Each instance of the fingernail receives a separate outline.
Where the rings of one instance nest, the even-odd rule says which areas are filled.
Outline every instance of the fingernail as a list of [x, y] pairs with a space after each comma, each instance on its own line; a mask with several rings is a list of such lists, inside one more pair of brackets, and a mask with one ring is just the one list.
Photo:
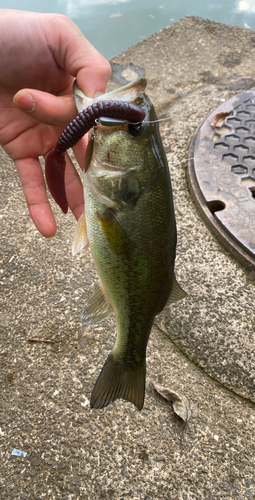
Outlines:
[[22, 110], [30, 113], [34, 111], [36, 103], [35, 99], [29, 94], [25, 92], [19, 92], [14, 96], [13, 100], [14, 104]]

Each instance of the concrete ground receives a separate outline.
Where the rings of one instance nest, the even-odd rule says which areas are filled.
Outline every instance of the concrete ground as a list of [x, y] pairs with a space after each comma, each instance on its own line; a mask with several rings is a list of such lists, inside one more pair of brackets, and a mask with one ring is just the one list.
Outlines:
[[[248, 272], [225, 251], [202, 221], [189, 193], [187, 178], [187, 160], [190, 140], [196, 129], [211, 111], [233, 95], [255, 86], [255, 32], [193, 17], [186, 18], [157, 33], [113, 59], [113, 79], [109, 85], [109, 90], [144, 74], [148, 81], [148, 93], [156, 107], [159, 117], [172, 117], [169, 121], [162, 122], [161, 131], [171, 171], [178, 231], [176, 271], [179, 282], [188, 293], [187, 299], [165, 309], [156, 321], [148, 344], [146, 397], [144, 409], [139, 413], [131, 404], [119, 401], [103, 410], [90, 410], [89, 399], [94, 382], [115, 340], [115, 323], [113, 317], [84, 332], [80, 322], [81, 311], [97, 280], [96, 272], [90, 256], [71, 257], [71, 245], [75, 223], [72, 214], [64, 216], [53, 203], [58, 223], [58, 233], [50, 240], [45, 240], [32, 225], [12, 162], [1, 152], [0, 220], [1, 224], [1, 305], [0, 328], [1, 332], [0, 459], [0, 500], [39, 499], [69, 500], [84, 499], [148, 500], [155, 499], [184, 500], [255, 499], [255, 449], [254, 282], [247, 279]], [[155, 393], [149, 383], [150, 378], [186, 396], [190, 403], [192, 415], [187, 428], [174, 412], [171, 404]], [[11, 455], [14, 447], [27, 453], [25, 459]], [[30, 343], [29, 338], [49, 339], [55, 343]]]

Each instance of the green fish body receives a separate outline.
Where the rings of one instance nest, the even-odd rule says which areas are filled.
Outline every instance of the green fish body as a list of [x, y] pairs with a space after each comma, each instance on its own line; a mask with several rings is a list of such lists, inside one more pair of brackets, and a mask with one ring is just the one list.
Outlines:
[[117, 321], [117, 338], [113, 350], [109, 355], [97, 380], [91, 396], [91, 408], [103, 408], [120, 397], [131, 402], [139, 409], [142, 409], [144, 400], [146, 367], [146, 349], [150, 333], [155, 316], [160, 313], [169, 300], [175, 302], [186, 295], [177, 284], [174, 273], [174, 267], [176, 244], [176, 227], [169, 168], [159, 132], [156, 114], [153, 106], [144, 91], [146, 83], [144, 78], [114, 93], [114, 98], [127, 99], [146, 110], [146, 117], [140, 128], [133, 125], [125, 125], [108, 127], [99, 125], [95, 137], [90, 143], [84, 180], [85, 220], [79, 222], [80, 228], [76, 234], [85, 233], [84, 240], [89, 245], [100, 279], [100, 285], [86, 304], [83, 313], [83, 324], [93, 324], [105, 318], [113, 311]]

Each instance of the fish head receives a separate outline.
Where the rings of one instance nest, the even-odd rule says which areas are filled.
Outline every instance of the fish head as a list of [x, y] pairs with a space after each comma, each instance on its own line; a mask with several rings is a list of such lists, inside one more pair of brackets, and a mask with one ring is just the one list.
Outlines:
[[[99, 119], [97, 123], [98, 128], [97, 135], [111, 133], [118, 131], [127, 131], [132, 138], [143, 136], [143, 140], [147, 137], [149, 137], [156, 127], [149, 127], [149, 122], [154, 122], [157, 118], [154, 107], [145, 92], [147, 81], [145, 78], [140, 78], [122, 87], [107, 93], [98, 95], [93, 99], [88, 98], [81, 90], [78, 86], [77, 81], [74, 82], [73, 91], [77, 109], [79, 113], [86, 109], [90, 105], [106, 101], [113, 101], [123, 103], [127, 102], [139, 106], [145, 113], [145, 117], [142, 123], [123, 122], [123, 120], [107, 119]], [[93, 138], [93, 133], [91, 130], [90, 134]], [[127, 125], [124, 130], [123, 125]]]
[[[141, 78], [121, 88], [97, 97], [93, 102], [101, 100], [127, 102], [136, 105], [146, 113], [143, 122], [132, 122], [120, 120], [99, 119], [95, 128], [90, 133], [90, 139], [85, 160], [85, 181], [96, 198], [108, 207], [118, 207], [128, 204], [134, 205], [143, 191], [148, 190], [155, 177], [157, 168], [161, 165], [164, 152], [159, 132], [156, 113], [153, 105], [145, 92], [146, 84], [146, 79]], [[86, 98], [82, 105], [80, 93], [79, 100], [79, 106], [87, 104]]]

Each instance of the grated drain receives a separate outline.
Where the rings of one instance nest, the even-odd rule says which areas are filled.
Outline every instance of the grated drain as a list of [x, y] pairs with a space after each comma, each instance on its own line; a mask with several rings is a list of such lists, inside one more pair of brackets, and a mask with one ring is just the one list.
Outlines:
[[[191, 142], [189, 156], [194, 159], [189, 161], [188, 170], [191, 193], [199, 208], [202, 215], [209, 225], [211, 229], [228, 251], [244, 265], [249, 268], [255, 268], [255, 88], [233, 97], [213, 111], [198, 129]], [[220, 128], [213, 127], [211, 123], [219, 113], [229, 113]]]

